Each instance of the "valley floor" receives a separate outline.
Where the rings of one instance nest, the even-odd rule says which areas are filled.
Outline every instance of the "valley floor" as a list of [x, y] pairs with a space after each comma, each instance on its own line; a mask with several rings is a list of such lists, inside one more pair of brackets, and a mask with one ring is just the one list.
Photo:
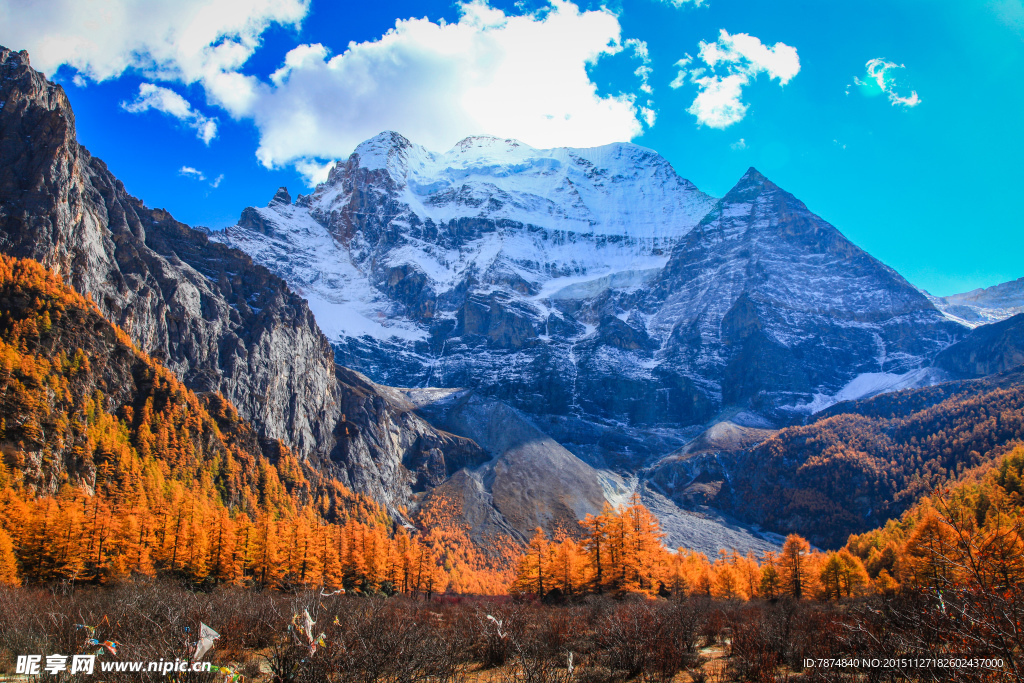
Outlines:
[[[353, 682], [542, 683], [654, 681], [667, 682], [822, 680], [1014, 680], [1022, 662], [1019, 645], [1000, 651], [963, 650], [967, 642], [950, 637], [957, 631], [942, 615], [958, 608], [957, 596], [950, 592], [941, 608], [925, 591], [826, 603], [787, 599], [772, 601], [725, 601], [693, 596], [679, 600], [593, 596], [575, 603], [555, 605], [506, 598], [353, 596], [311, 591], [287, 593], [224, 587], [198, 593], [169, 581], [140, 581], [99, 588], [0, 588], [0, 675], [5, 680], [92, 680], [88, 675], [25, 677], [15, 674], [18, 656], [95, 655], [96, 673], [108, 681], [169, 680], [165, 674], [117, 672], [115, 662], [190, 661], [203, 637], [213, 638], [201, 659], [212, 663], [212, 672], [173, 674], [177, 681]], [[926, 657], [992, 657], [994, 663], [944, 665], [921, 662]]]

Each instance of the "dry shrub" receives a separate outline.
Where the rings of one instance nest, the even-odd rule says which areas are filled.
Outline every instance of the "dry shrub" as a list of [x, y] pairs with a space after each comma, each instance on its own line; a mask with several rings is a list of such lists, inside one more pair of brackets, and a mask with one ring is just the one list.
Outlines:
[[[774, 681], [782, 670], [799, 671], [803, 656], [831, 656], [851, 647], [838, 638], [844, 627], [843, 611], [830, 605], [786, 602], [725, 603], [699, 597], [677, 601], [592, 596], [578, 602], [555, 606], [490, 598], [422, 601], [401, 597], [326, 596], [317, 591], [265, 592], [223, 587], [200, 593], [167, 581], [126, 583], [109, 587], [0, 589], [0, 670], [11, 672], [17, 654], [75, 654], [85, 651], [86, 632], [75, 624], [97, 626], [95, 638], [120, 642], [117, 660], [150, 661], [187, 658], [202, 621], [222, 634], [208, 660], [244, 670], [248, 680], [259, 678], [277, 683], [459, 683], [478, 667], [491, 668], [493, 680], [532, 683], [576, 683], [668, 682], [687, 670], [693, 679]], [[728, 641], [729, 665], [702, 669], [701, 648]], [[105, 675], [107, 681], [167, 681], [161, 674], [124, 672]], [[314, 622], [313, 637], [323, 634], [323, 643], [312, 652], [307, 635], [299, 630], [307, 609]], [[182, 681], [209, 681], [209, 674], [175, 675]]]

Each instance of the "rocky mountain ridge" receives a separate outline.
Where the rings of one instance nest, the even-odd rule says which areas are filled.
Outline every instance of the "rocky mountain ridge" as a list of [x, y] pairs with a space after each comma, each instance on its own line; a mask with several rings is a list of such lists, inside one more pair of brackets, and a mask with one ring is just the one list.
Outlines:
[[[385, 505], [397, 519], [426, 495], [457, 498], [476, 539], [498, 533], [524, 539], [538, 523], [552, 531], [637, 491], [669, 532], [668, 542], [713, 553], [718, 548], [766, 549], [779, 540], [750, 526], [756, 521], [723, 483], [738, 472], [720, 453], [752, 453], [779, 428], [846, 400], [936, 382], [1017, 358], [1010, 342], [988, 355], [989, 339], [966, 334], [896, 273], [860, 250], [791, 195], [751, 168], [722, 199], [709, 198], [652, 151], [624, 143], [590, 150], [536, 150], [512, 141], [473, 137], [440, 156], [389, 132], [365, 143], [311, 194], [295, 200], [282, 187], [267, 206], [243, 210], [238, 225], [213, 235], [189, 228], [135, 198], [75, 140], [73, 115], [62, 90], [31, 69], [26, 55], [2, 50], [0, 62], [0, 251], [38, 259], [96, 302], [105, 316], [127, 329], [138, 346], [166, 363], [191, 389], [224, 393], [266, 441], [280, 438], [312, 465]], [[945, 354], [968, 366], [932, 362]]]
[[557, 441], [594, 466], [629, 471], [682, 445], [725, 410], [739, 408], [751, 426], [789, 423], [844, 398], [854, 398], [879, 387], [921, 386], [944, 378], [928, 368], [932, 357], [967, 331], [947, 319], [899, 275], [859, 249], [793, 197], [751, 169], [723, 199], [715, 201], [684, 180], [656, 153], [627, 143], [591, 149], [537, 150], [513, 141], [470, 137], [445, 154], [432, 154], [395, 133], [381, 133], [335, 166], [326, 182], [293, 203], [283, 190], [265, 207], [245, 209], [239, 224], [211, 237], [247, 252], [304, 294], [334, 345], [338, 360], [390, 385], [473, 388], [526, 412]]
[[466, 439], [438, 431], [413, 412], [406, 401], [354, 372], [335, 366], [334, 353], [305, 302], [285, 282], [241, 252], [228, 248], [131, 196], [105, 166], [76, 141], [74, 113], [62, 88], [31, 68], [27, 54], [0, 49], [0, 252], [37, 260], [82, 294], [89, 295], [106, 318], [127, 331], [138, 348], [161, 361], [195, 392], [221, 392], [253, 426], [265, 444], [280, 439], [302, 458], [359, 493], [366, 493], [400, 517], [400, 507], [411, 504], [424, 482], [437, 481], [461, 465], [486, 458], [480, 448]]
[[942, 297], [933, 296], [925, 292], [934, 305], [951, 319], [972, 328], [1002, 320], [1024, 312], [1024, 277], [1019, 279], [985, 288], [976, 289], [969, 292]]

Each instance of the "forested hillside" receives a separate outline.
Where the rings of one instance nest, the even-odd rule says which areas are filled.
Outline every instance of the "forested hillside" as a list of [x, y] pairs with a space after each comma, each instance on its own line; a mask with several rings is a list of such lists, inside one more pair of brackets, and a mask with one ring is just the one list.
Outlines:
[[863, 560], [870, 575], [876, 577], [883, 571], [900, 580], [930, 585], [940, 578], [951, 578], [950, 559], [967, 551], [974, 551], [987, 566], [987, 571], [1009, 573], [1016, 579], [1024, 575], [1024, 547], [1020, 525], [1024, 517], [1024, 447], [1017, 447], [998, 462], [971, 472], [959, 484], [941, 489], [917, 503], [898, 519], [890, 520], [881, 528], [850, 537], [845, 547]]
[[437, 591], [446, 589], [479, 593], [503, 591], [508, 579], [500, 571], [502, 546], [487, 559], [466, 540], [455, 511], [437, 502], [420, 513], [429, 532], [393, 525], [383, 507], [306, 466], [278, 441], [260, 441], [231, 404], [218, 394], [197, 395], [183, 386], [170, 371], [138, 350], [124, 332], [107, 322], [96, 307], [34, 261], [0, 256], [0, 511], [0, 561], [9, 580], [44, 581], [61, 579], [100, 582], [133, 575], [174, 574], [194, 583], [244, 582], [264, 586], [314, 585], [370, 591]]
[[720, 493], [716, 503], [740, 516], [784, 533], [799, 532], [818, 545], [838, 548], [850, 534], [876, 527], [903, 513], [912, 503], [967, 471], [994, 461], [1024, 439], [1024, 384], [1019, 371], [972, 383], [927, 389], [901, 392], [856, 404], [865, 414], [850, 412], [832, 415], [808, 425], [785, 428], [755, 448], [737, 455], [730, 469], [734, 474]]

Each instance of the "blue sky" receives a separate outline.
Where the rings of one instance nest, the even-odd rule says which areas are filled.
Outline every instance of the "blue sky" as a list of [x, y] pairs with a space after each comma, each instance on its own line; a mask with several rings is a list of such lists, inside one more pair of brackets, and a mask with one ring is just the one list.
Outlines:
[[1024, 219], [1018, 205], [1022, 180], [1024, 87], [1024, 4], [1019, 0], [756, 1], [748, 0], [617, 0], [606, 4], [528, 1], [465, 5], [448, 2], [335, 3], [316, 0], [115, 0], [105, 2], [0, 0], [0, 44], [30, 51], [34, 65], [63, 82], [75, 110], [80, 140], [148, 205], [168, 208], [180, 221], [217, 228], [233, 223], [244, 206], [266, 203], [280, 184], [302, 193], [325, 162], [347, 155], [356, 142], [389, 127], [438, 152], [467, 134], [488, 133], [521, 138], [534, 146], [583, 145], [628, 139], [661, 152], [681, 175], [719, 197], [752, 165], [802, 200], [857, 244], [933, 294], [951, 294], [1024, 276]]

